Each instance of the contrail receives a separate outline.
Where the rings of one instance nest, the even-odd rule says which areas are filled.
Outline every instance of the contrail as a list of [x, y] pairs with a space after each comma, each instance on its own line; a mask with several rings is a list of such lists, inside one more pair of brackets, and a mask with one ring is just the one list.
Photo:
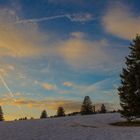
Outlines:
[[[3, 75], [0, 75], [0, 79], [5, 87], [8, 91], [11, 97], [13, 98], [14, 102], [18, 101], [14, 98], [14, 95], [11, 90], [8, 86], [3, 77], [1, 76]], [[19, 105], [17, 105], [20, 110], [22, 111], [21, 106]]]
[[33, 22], [39, 22], [44, 21], [51, 20], [59, 18], [64, 18], [65, 17], [70, 19], [70, 15], [69, 14], [65, 14], [63, 15], [54, 16], [50, 17], [46, 17], [34, 19], [20, 20], [15, 23], [18, 24], [19, 24]]
[[25, 19], [16, 21], [15, 24], [22, 24], [27, 23], [38, 22], [47, 21], [60, 18], [66, 18], [73, 22], [85, 22], [90, 21], [94, 19], [95, 20], [91, 14], [87, 13], [78, 14], [74, 13], [76, 14], [66, 14], [54, 16], [46, 17], [39, 18], [29, 19]]

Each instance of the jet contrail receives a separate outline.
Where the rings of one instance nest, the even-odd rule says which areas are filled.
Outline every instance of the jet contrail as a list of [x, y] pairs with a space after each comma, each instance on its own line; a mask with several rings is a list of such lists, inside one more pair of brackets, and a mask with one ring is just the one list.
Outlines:
[[39, 18], [29, 19], [25, 19], [16, 21], [15, 24], [22, 24], [26, 23], [39, 22], [51, 20], [61, 18], [66, 18], [73, 22], [85, 22], [90, 21], [94, 19], [92, 15], [88, 13], [84, 13], [82, 14], [66, 14], [54, 16], [46, 17]]
[[65, 17], [70, 19], [70, 15], [68, 14], [64, 14], [66, 15], [61, 15], [49, 17], [46, 17], [34, 19], [20, 20], [15, 23], [18, 24], [19, 24], [33, 22], [39, 22], [44, 21], [51, 20], [59, 18], [64, 18]]
[[[8, 91], [10, 95], [13, 99], [15, 103], [17, 101], [14, 97], [14, 95], [11, 90], [8, 86], [3, 77], [1, 76], [3, 75], [0, 75], [0, 79], [5, 87]], [[20, 110], [21, 110], [22, 112], [21, 107], [20, 105], [17, 105]]]

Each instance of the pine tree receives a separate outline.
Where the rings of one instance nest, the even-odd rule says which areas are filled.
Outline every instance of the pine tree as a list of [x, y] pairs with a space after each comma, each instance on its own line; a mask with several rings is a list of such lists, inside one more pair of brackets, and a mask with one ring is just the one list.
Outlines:
[[123, 117], [124, 117], [129, 121], [134, 120], [132, 119], [139, 118], [140, 116], [140, 35], [137, 35], [135, 39], [133, 41], [130, 47], [130, 53], [126, 58], [126, 68], [123, 68], [122, 73], [120, 76], [121, 78], [121, 85], [118, 89], [120, 98], [120, 104], [122, 108], [122, 109], [121, 113]]
[[63, 107], [58, 107], [57, 112], [57, 117], [61, 117], [65, 116], [65, 111]]
[[0, 105], [0, 121], [4, 121], [3, 113], [2, 108]]
[[89, 96], [85, 96], [81, 109], [81, 114], [84, 115], [93, 114], [93, 108], [92, 103]]
[[101, 107], [100, 113], [106, 113], [107, 112], [106, 108], [104, 104], [102, 104]]
[[47, 118], [47, 114], [46, 110], [43, 110], [41, 114], [40, 119], [42, 119]]

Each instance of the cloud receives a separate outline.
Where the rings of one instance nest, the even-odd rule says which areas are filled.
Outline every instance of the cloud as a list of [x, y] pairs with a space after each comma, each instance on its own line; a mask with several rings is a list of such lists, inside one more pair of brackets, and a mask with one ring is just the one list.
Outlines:
[[[41, 54], [44, 51], [42, 46], [41, 44], [43, 40], [44, 42], [44, 35], [46, 38], [46, 35], [45, 35], [38, 30], [38, 25], [34, 23], [33, 24], [27, 23], [29, 24], [19, 25], [15, 24], [15, 23], [18, 19], [18, 15], [14, 11], [7, 9], [1, 9], [0, 12], [0, 54], [1, 58], [3, 56], [22, 57], [26, 57], [37, 56]], [[39, 46], [41, 47], [38, 47]]]
[[71, 35], [71, 37], [79, 39], [81, 39], [85, 37], [85, 34], [82, 32], [73, 32], [69, 35]]
[[134, 10], [128, 7], [123, 5], [123, 4], [118, 3], [114, 6], [109, 7], [109, 8], [105, 14], [102, 19], [103, 25], [105, 29], [105, 31], [121, 38], [129, 40], [135, 37], [137, 33], [140, 33], [140, 14], [139, 16], [134, 13]]
[[[24, 19], [23, 21], [19, 20], [19, 17], [17, 13], [13, 11], [5, 9], [1, 9], [0, 14], [0, 32], [1, 30], [0, 39], [0, 57], [11, 56], [9, 57], [26, 58], [36, 58], [40, 57], [51, 58], [53, 57], [52, 61], [53, 60], [57, 58], [60, 58], [64, 61], [61, 62], [65, 63], [72, 67], [75, 70], [83, 69], [88, 71], [91, 70], [96, 70], [96, 72], [99, 68], [100, 70], [107, 71], [113, 68], [114, 68], [114, 64], [119, 57], [118, 58], [118, 53], [111, 48], [108, 46], [110, 46], [109, 42], [105, 39], [97, 40], [88, 40], [86, 35], [84, 33], [80, 32], [71, 32], [70, 37], [64, 40], [57, 39], [52, 42], [47, 41], [50, 37], [47, 33], [43, 33], [39, 31], [38, 24], [34, 22], [33, 23], [27, 22], [26, 23], [26, 19], [24, 24], [14, 24], [17, 22], [24, 22]], [[90, 17], [85, 14], [85, 18]], [[73, 15], [72, 18], [79, 17]], [[40, 19], [34, 19], [37, 20], [42, 20]], [[2, 68], [1, 71], [3, 71], [4, 72]], [[84, 16], [79, 16], [82, 17]]]
[[44, 89], [49, 90], [55, 90], [56, 89], [56, 85], [48, 83], [43, 83], [42, 86]]
[[103, 39], [104, 40], [95, 41], [91, 41], [84, 38], [77, 38], [77, 34], [76, 37], [72, 37], [66, 40], [58, 42], [57, 44], [58, 48], [57, 52], [65, 61], [67, 63], [73, 67], [77, 69], [87, 69], [85, 70], [94, 69], [102, 69], [105, 67], [111, 67], [115, 60], [115, 56], [112, 54], [110, 54], [110, 48], [107, 40]]
[[0, 69], [0, 74], [4, 76], [8, 75], [9, 73], [15, 71], [15, 66], [8, 64], [1, 64]]
[[65, 108], [66, 112], [68, 112], [79, 111], [80, 109], [81, 103], [80, 101], [68, 100], [63, 99], [65, 100], [60, 99], [62, 100], [51, 100], [53, 99], [49, 100], [51, 99], [39, 100], [32, 99], [20, 98], [16, 99], [16, 101], [14, 101], [10, 98], [0, 98], [0, 104], [3, 105], [13, 105], [18, 106], [16, 105], [20, 106], [25, 105], [28, 107], [32, 107], [30, 108], [34, 107], [39, 108], [46, 108], [51, 110], [56, 111], [59, 106], [63, 106]]
[[[0, 39], [0, 56], [23, 57], [28, 58], [40, 56], [49, 56], [56, 55], [54, 56], [62, 55], [57, 53], [59, 53], [55, 47], [51, 47], [55, 44], [49, 44], [51, 43], [47, 42], [50, 37], [50, 36], [39, 31], [38, 25], [39, 24], [35, 23], [44, 20], [49, 20], [55, 18], [66, 17], [70, 19], [71, 20], [76, 21], [83, 22], [89, 19], [90, 18], [89, 14], [75, 15], [76, 14], [70, 15], [63, 15], [38, 19], [20, 20], [18, 15], [15, 11], [7, 9], [1, 9], [0, 12], [0, 32], [1, 30]], [[73, 36], [78, 37], [82, 37], [82, 33], [78, 32], [74, 34], [73, 32]], [[25, 24], [20, 24], [23, 23]], [[85, 20], [84, 18], [85, 16]]]
[[0, 74], [4, 76], [7, 75], [7, 71], [5, 69], [1, 68], [0, 69]]
[[63, 85], [67, 87], [72, 87], [73, 85], [73, 83], [68, 81], [66, 82], [64, 82]]
[[91, 15], [93, 14], [87, 13], [80, 13], [76, 14], [68, 15], [68, 17], [71, 21], [76, 22], [88, 22], [94, 20], [93, 16]]

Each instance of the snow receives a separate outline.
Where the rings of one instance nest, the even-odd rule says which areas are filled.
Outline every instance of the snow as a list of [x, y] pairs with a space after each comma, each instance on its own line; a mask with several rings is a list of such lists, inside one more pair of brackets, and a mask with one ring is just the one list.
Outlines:
[[135, 92], [136, 96], [137, 95], [140, 93], [140, 89], [137, 89]]
[[111, 114], [102, 114], [83, 116], [61, 117], [63, 118], [51, 118], [39, 120], [15, 121], [17, 122], [1, 122], [0, 125], [0, 140], [140, 140], [140, 128], [138, 127], [124, 127], [112, 126], [108, 124], [110, 123], [123, 120], [118, 113], [113, 113]]
[[140, 63], [140, 60], [137, 60], [136, 63]]

